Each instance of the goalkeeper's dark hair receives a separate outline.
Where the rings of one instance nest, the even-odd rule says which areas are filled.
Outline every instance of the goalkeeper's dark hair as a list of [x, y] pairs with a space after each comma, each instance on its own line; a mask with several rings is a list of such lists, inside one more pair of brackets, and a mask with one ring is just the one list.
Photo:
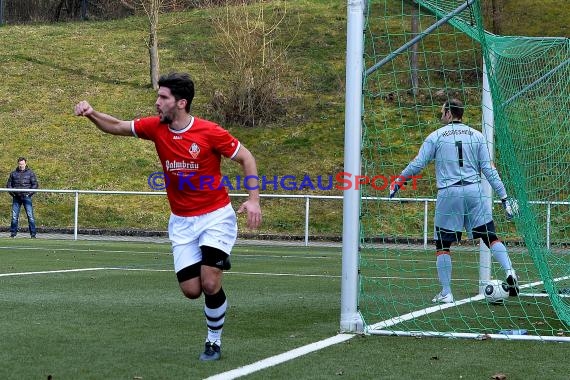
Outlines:
[[194, 83], [189, 74], [185, 73], [170, 73], [165, 75], [161, 76], [158, 82], [159, 87], [164, 87], [169, 88], [172, 94], [177, 101], [183, 99], [185, 99], [187, 102], [185, 109], [189, 113], [191, 105], [195, 93], [194, 88]]
[[463, 103], [459, 100], [455, 98], [454, 98], [445, 102], [444, 107], [445, 110], [449, 110], [454, 118], [461, 120], [464, 112], [464, 107]]

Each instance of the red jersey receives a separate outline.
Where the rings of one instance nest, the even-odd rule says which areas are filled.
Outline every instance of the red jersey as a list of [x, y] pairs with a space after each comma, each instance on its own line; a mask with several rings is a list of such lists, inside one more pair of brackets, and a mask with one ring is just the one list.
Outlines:
[[240, 147], [240, 142], [227, 131], [220, 126], [212, 122], [194, 117], [187, 127], [178, 131], [170, 129], [169, 124], [161, 124], [158, 116], [132, 120], [132, 133], [137, 137], [153, 141], [164, 171], [167, 195], [172, 213], [179, 216], [195, 216], [208, 213], [230, 204], [227, 188], [221, 185], [222, 178], [220, 166], [222, 155], [232, 159], [236, 155]]

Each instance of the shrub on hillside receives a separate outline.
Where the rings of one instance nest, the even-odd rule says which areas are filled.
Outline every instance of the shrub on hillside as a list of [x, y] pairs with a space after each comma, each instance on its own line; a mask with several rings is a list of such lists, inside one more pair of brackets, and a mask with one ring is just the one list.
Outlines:
[[238, 6], [226, 6], [212, 17], [212, 23], [215, 28], [222, 57], [219, 71], [223, 77], [224, 88], [214, 90], [210, 104], [210, 111], [219, 121], [253, 127], [265, 122], [274, 120], [284, 114], [286, 98], [282, 78], [287, 69], [286, 47], [278, 43], [279, 34], [286, 32], [290, 36], [287, 8], [282, 3], [269, 6], [263, 1], [259, 2], [257, 7], [246, 7], [248, 1], [242, 0]]

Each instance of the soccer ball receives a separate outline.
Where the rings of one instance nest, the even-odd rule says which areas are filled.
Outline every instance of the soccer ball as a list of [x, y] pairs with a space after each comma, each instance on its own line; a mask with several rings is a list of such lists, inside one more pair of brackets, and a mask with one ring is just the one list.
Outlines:
[[484, 290], [484, 295], [487, 302], [492, 303], [502, 303], [509, 295], [508, 284], [500, 280], [490, 280], [487, 284]]

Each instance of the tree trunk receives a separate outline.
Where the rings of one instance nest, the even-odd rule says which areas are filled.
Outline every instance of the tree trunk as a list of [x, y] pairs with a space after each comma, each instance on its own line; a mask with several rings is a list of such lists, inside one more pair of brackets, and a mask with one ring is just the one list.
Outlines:
[[493, 34], [499, 35], [501, 32], [502, 7], [501, 0], [492, 0], [492, 16], [493, 24], [492, 28]]
[[53, 22], [57, 22], [59, 21], [62, 9], [65, 2], [65, 0], [60, 0], [60, 2], [56, 5], [54, 13], [52, 19]]
[[150, 76], [152, 87], [156, 90], [158, 89], [159, 69], [158, 40], [158, 27], [160, 4], [160, 0], [151, 0], [149, 12], [149, 44], [150, 66]]

